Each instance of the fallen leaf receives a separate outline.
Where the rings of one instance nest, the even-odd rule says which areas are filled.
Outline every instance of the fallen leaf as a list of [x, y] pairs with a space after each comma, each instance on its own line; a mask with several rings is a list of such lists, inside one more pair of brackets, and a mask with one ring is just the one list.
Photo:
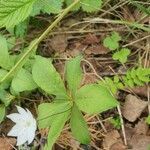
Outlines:
[[129, 143], [131, 145], [132, 149], [133, 150], [149, 150], [150, 148], [150, 136], [142, 135], [134, 135], [131, 139]]
[[97, 77], [93, 74], [90, 74], [86, 73], [86, 75], [85, 73], [82, 81], [82, 85], [84, 85], [94, 83], [97, 81]]
[[114, 144], [120, 142], [118, 143], [122, 143], [122, 140], [121, 140], [119, 132], [117, 130], [113, 130], [109, 132], [105, 135], [105, 137], [103, 143], [103, 145], [104, 149], [109, 150], [110, 150], [110, 149]]
[[51, 44], [52, 49], [59, 53], [61, 53], [65, 51], [68, 44], [67, 38], [66, 35], [57, 35], [53, 37], [52, 37], [50, 41], [50, 46]]
[[96, 35], [92, 34], [87, 34], [85, 38], [82, 42], [82, 43], [87, 45], [99, 43], [100, 41]]
[[141, 114], [146, 107], [148, 103], [148, 102], [142, 100], [137, 98], [137, 97], [134, 96], [130, 94], [126, 96], [125, 101], [123, 108], [122, 113], [124, 117], [125, 118], [129, 121], [132, 122], [136, 121], [136, 120]]
[[16, 139], [14, 138], [0, 138], [0, 150], [13, 150], [13, 146], [14, 147], [16, 143]]
[[[132, 88], [132, 91], [136, 94], [140, 96], [142, 96], [147, 97], [148, 95], [148, 86], [146, 85], [142, 86], [139, 86]], [[150, 92], [150, 87], [149, 89], [149, 94]]]
[[94, 45], [92, 45], [88, 47], [85, 51], [85, 54], [89, 55], [92, 54], [97, 55], [102, 54], [106, 54], [110, 51], [102, 45], [98, 44], [100, 45], [96, 44]]
[[111, 147], [110, 150], [126, 150], [126, 146], [124, 144], [120, 142], [118, 142], [114, 143]]
[[146, 135], [148, 131], [149, 127], [148, 126], [144, 120], [140, 120], [142, 121], [139, 121], [135, 127], [135, 133], [140, 135], [143, 134], [141, 135]]

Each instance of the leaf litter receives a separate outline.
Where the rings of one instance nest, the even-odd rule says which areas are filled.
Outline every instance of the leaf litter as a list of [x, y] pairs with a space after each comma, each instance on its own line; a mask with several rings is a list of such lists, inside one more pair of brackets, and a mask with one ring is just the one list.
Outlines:
[[[59, 72], [63, 75], [64, 61], [71, 57], [81, 53], [84, 55], [85, 59], [89, 60], [94, 68], [98, 72], [99, 76], [105, 76], [106, 73], [109, 77], [112, 73], [119, 74], [118, 69], [121, 65], [112, 60], [109, 49], [103, 46], [102, 41], [101, 42], [103, 36], [101, 37], [102, 34], [106, 36], [112, 31], [116, 30], [120, 35], [125, 36], [129, 34], [131, 28], [125, 28], [124, 26], [118, 25], [93, 24], [86, 27], [87, 24], [83, 24], [82, 26], [78, 25], [73, 28], [69, 28], [62, 32], [64, 33], [60, 35], [58, 29], [58, 35], [51, 36], [42, 43], [40, 47], [48, 49], [45, 51], [46, 56], [54, 56], [55, 60], [55, 65], [59, 64], [58, 68]], [[148, 97], [147, 90], [148, 90], [147, 85], [142, 86], [134, 88], [131, 91], [132, 95], [127, 95], [126, 91], [119, 91], [119, 95], [124, 95], [127, 97], [122, 99], [121, 98], [122, 112], [125, 128], [130, 125], [130, 136], [127, 135], [128, 142], [128, 146], [125, 146], [123, 142], [123, 138], [121, 130], [117, 130], [112, 127], [111, 129], [106, 127], [104, 122], [108, 122], [108, 116], [113, 117], [117, 114], [117, 110], [108, 111], [106, 116], [105, 112], [101, 115], [85, 117], [89, 125], [89, 129], [92, 135], [91, 149], [97, 149], [124, 150], [130, 148], [134, 150], [145, 150], [149, 148], [150, 135], [148, 135], [149, 129], [148, 125], [143, 121], [148, 113], [147, 107], [148, 103], [146, 98]], [[63, 131], [56, 144], [57, 149], [75, 149], [85, 149], [72, 136], [68, 125], [66, 125]], [[139, 53], [143, 53], [143, 45], [147, 42], [146, 41], [141, 41], [137, 44], [131, 42], [132, 56], [127, 62], [126, 68], [128, 69], [133, 66], [137, 63], [138, 53], [136, 53], [137, 45], [140, 48]], [[130, 20], [138, 20], [139, 17], [143, 16], [140, 11], [137, 18], [136, 16], [137, 8], [132, 14], [127, 4], [126, 7], [122, 6], [118, 6], [119, 8], [124, 10], [123, 15], [124, 18]], [[123, 38], [122, 44], [129, 44], [133, 39], [137, 40], [144, 37], [143, 31], [139, 31], [133, 30], [128, 39]], [[97, 77], [95, 73], [91, 74], [87, 72], [89, 72], [89, 67], [85, 66], [85, 72], [84, 77], [83, 84], [93, 83], [97, 81]], [[5, 142], [5, 138], [0, 138], [0, 149], [6, 149], [10, 146], [8, 143], [15, 145], [16, 140], [12, 139], [6, 139], [10, 142]], [[90, 16], [83, 15], [79, 13], [68, 26], [73, 25], [78, 21], [84, 22], [84, 18]], [[100, 120], [104, 123], [107, 133], [105, 133], [101, 125]], [[105, 17], [112, 18], [111, 13], [109, 14], [102, 13]], [[119, 17], [116, 11], [120, 12], [116, 8], [113, 12], [118, 19]], [[81, 33], [83, 25], [85, 27], [85, 31], [90, 33]], [[58, 28], [64, 28], [63, 22]], [[91, 13], [90, 17], [94, 17], [98, 17], [98, 15], [93, 16]], [[148, 22], [146, 17], [143, 22]], [[42, 48], [39, 53], [44, 53]], [[143, 55], [141, 59], [146, 58]], [[94, 64], [92, 60], [97, 61]], [[72, 19], [71, 15], [68, 19]], [[41, 95], [37, 98], [41, 99]], [[25, 105], [25, 101], [21, 103]], [[73, 29], [74, 30], [78, 33], [74, 33]], [[66, 34], [67, 31], [70, 34]], [[135, 96], [132, 94], [138, 94]], [[32, 102], [30, 105], [34, 105]], [[49, 19], [47, 18], [44, 16], [45, 19]], [[36, 31], [36, 27], [34, 30]], [[139, 96], [137, 99], [137, 95]], [[48, 132], [47, 130], [44, 132]], [[102, 29], [102, 31], [99, 30]]]

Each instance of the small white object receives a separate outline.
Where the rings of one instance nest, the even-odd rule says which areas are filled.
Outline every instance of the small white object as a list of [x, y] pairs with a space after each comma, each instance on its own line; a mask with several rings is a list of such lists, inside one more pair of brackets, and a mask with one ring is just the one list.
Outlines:
[[12, 128], [8, 134], [8, 136], [18, 137], [17, 138], [17, 146], [19, 146], [27, 142], [28, 142], [29, 145], [32, 141], [33, 141], [35, 136], [35, 132], [37, 128], [36, 120], [33, 117], [33, 116], [29, 110], [27, 108], [26, 110], [18, 106], [16, 106], [18, 111], [18, 113], [14, 113], [6, 116], [11, 120], [16, 123]]

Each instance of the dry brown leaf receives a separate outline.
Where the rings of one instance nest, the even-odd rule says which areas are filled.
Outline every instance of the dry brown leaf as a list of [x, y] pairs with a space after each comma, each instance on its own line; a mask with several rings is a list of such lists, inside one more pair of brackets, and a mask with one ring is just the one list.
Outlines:
[[113, 130], [109, 132], [105, 135], [105, 137], [103, 143], [103, 145], [104, 149], [109, 150], [110, 150], [110, 149], [113, 145], [114, 144], [119, 142], [122, 143], [122, 141], [120, 137], [120, 135], [117, 130]]
[[[140, 96], [142, 96], [147, 97], [148, 95], [148, 86], [146, 85], [142, 86], [139, 86], [132, 88], [132, 91], [136, 94]], [[149, 92], [150, 94], [150, 91]]]
[[130, 141], [129, 145], [130, 144], [132, 148], [132, 150], [149, 150], [150, 146], [150, 136], [142, 135], [134, 135]]
[[126, 146], [121, 142], [117, 142], [115, 143], [111, 146], [110, 150], [126, 150]]
[[149, 127], [148, 126], [144, 120], [140, 120], [142, 121], [139, 121], [137, 125], [135, 127], [135, 133], [140, 135], [141, 134], [146, 135], [148, 131]]
[[87, 45], [99, 43], [100, 41], [97, 37], [96, 35], [92, 34], [88, 34], [88, 36], [87, 34], [85, 38], [82, 42], [82, 43]]
[[122, 112], [124, 117], [128, 120], [128, 121], [133, 122], [138, 118], [146, 107], [148, 103], [140, 99], [139, 99], [136, 97], [130, 94], [126, 96], [125, 102], [123, 108], [123, 112]]
[[54, 50], [59, 53], [61, 53], [65, 51], [68, 44], [67, 38], [66, 35], [57, 35], [53, 37], [52, 36], [50, 43], [51, 46], [53, 50]]
[[0, 141], [0, 150], [13, 150], [13, 148], [16, 143], [16, 139], [14, 138], [2, 138], [1, 136]]
[[82, 81], [82, 85], [84, 85], [94, 83], [97, 81], [97, 77], [93, 74], [90, 74], [86, 73], [86, 75], [85, 73]]
[[106, 54], [110, 51], [102, 45], [98, 44], [100, 45], [96, 44], [94, 45], [92, 45], [88, 47], [85, 51], [85, 54], [89, 55], [92, 54], [97, 55], [102, 54]]

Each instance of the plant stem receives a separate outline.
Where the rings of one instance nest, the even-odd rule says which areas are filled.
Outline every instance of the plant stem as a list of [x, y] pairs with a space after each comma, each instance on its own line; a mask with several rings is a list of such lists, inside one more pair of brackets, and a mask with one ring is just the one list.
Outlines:
[[80, 2], [80, 0], [75, 0], [72, 4], [65, 9], [53, 23], [47, 28], [37, 40], [36, 39], [30, 47], [29, 45], [29, 48], [25, 53], [20, 59], [12, 68], [0, 81], [0, 84], [7, 80], [8, 79], [12, 76], [13, 76], [14, 72], [17, 71], [18, 68], [23, 66], [25, 62], [25, 59], [29, 57], [31, 53], [38, 44], [49, 34], [52, 30], [64, 17], [76, 4]]

